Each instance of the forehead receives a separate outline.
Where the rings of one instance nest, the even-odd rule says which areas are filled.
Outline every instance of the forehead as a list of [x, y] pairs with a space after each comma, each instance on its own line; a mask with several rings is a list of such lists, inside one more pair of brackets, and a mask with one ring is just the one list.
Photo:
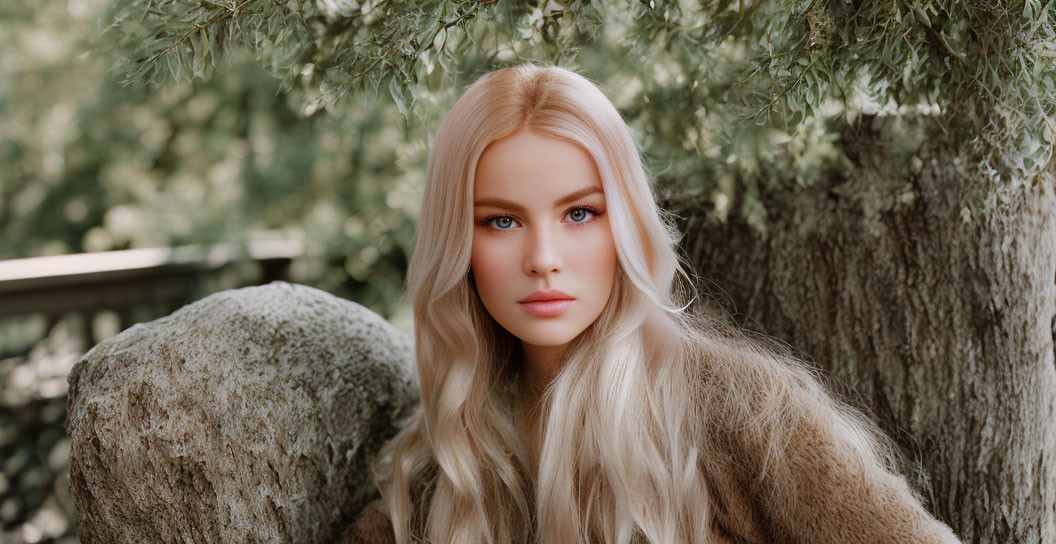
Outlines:
[[587, 151], [571, 141], [528, 130], [524, 130], [492, 143], [484, 152], [478, 162], [474, 178], [474, 198], [501, 198], [524, 202], [547, 201], [577, 190], [593, 186], [603, 187], [595, 163]]

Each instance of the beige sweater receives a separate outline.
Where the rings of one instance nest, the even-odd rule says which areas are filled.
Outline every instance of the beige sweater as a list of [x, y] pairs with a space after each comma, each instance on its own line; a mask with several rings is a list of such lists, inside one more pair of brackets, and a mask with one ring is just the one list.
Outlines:
[[[704, 468], [710, 496], [712, 540], [715, 544], [776, 543], [873, 544], [948, 544], [960, 542], [947, 525], [933, 518], [913, 496], [905, 479], [877, 465], [862, 466], [847, 439], [832, 427], [831, 405], [802, 396], [779, 397], [780, 403], [790, 408], [783, 416], [765, 425], [771, 434], [743, 431], [753, 425], [745, 420], [745, 410], [734, 410], [710, 420], [709, 435], [701, 440], [710, 440], [721, 453]], [[366, 507], [346, 532], [341, 543], [394, 543], [391, 525], [379, 500]], [[762, 383], [741, 377], [725, 381], [735, 387], [749, 387], [756, 400], [763, 401], [773, 392]], [[777, 438], [785, 443], [779, 461], [770, 463], [764, 473], [765, 441]], [[722, 398], [726, 392], [715, 391], [706, 398]], [[724, 383], [716, 379], [711, 384]]]
[[[803, 469], [794, 476], [799, 486], [794, 496], [771, 495], [765, 484], [754, 490], [744, 470], [730, 470], [730, 466], [709, 473], [709, 485], [713, 505], [712, 542], [716, 544], [761, 544], [794, 543], [861, 544], [958, 543], [958, 539], [946, 525], [932, 517], [910, 494], [907, 484], [902, 478], [886, 472], [869, 474], [847, 472], [836, 456], [832, 456], [824, 449], [811, 449], [825, 444], [824, 439], [807, 437], [797, 451], [794, 465]], [[346, 531], [338, 544], [394, 544], [393, 531], [380, 499], [368, 505]]]

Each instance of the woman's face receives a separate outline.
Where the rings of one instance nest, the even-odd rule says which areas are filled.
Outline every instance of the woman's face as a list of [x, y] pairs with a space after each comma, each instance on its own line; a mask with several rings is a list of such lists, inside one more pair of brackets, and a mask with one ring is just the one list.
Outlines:
[[[474, 221], [471, 266], [477, 290], [484, 306], [498, 323], [528, 346], [542, 348], [563, 347], [595, 321], [606, 304], [612, 290], [617, 262], [616, 252], [606, 210], [606, 200], [595, 164], [587, 152], [569, 141], [529, 131], [522, 131], [491, 144], [482, 155], [476, 168], [474, 190]], [[524, 301], [539, 291], [559, 290], [558, 300], [532, 303]]]

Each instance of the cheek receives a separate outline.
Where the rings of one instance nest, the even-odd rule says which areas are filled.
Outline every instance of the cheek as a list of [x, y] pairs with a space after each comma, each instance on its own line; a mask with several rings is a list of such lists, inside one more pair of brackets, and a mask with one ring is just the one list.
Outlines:
[[474, 279], [478, 291], [483, 299], [490, 296], [496, 288], [502, 285], [504, 276], [509, 277], [503, 269], [503, 261], [493, 244], [489, 244], [485, 241], [474, 240], [472, 247], [471, 264]]
[[598, 288], [607, 290], [613, 283], [617, 262], [617, 256], [613, 238], [609, 228], [599, 229], [598, 235], [592, 239], [590, 244], [584, 246], [579, 254], [583, 256], [583, 263], [587, 266], [588, 274]]

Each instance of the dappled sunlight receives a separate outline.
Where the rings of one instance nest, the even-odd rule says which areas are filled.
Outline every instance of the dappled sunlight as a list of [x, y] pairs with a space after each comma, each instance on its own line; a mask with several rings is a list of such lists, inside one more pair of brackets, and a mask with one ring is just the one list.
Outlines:
[[63, 397], [67, 391], [67, 375], [84, 351], [84, 343], [78, 335], [72, 334], [68, 322], [63, 321], [57, 324], [48, 336], [34, 347], [26, 356], [0, 360], [0, 381], [7, 384], [0, 392], [0, 405], [9, 407], [26, 404], [31, 401]]
[[76, 320], [65, 319], [56, 324], [47, 336], [25, 354], [0, 360], [0, 416], [0, 511], [0, 542], [23, 543], [50, 542], [75, 543], [73, 522], [74, 507], [68, 488], [70, 442], [64, 431], [67, 375], [84, 350], [84, 343], [77, 331]]

